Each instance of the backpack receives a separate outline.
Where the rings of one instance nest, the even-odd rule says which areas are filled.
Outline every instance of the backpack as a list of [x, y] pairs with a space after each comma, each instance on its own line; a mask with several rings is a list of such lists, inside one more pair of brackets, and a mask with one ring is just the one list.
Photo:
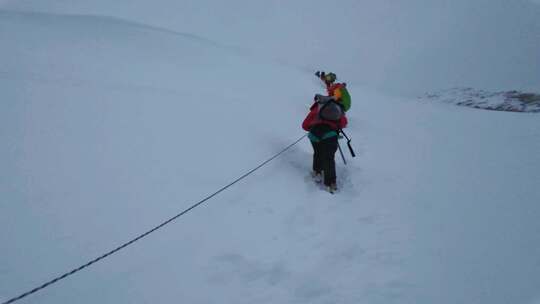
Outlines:
[[339, 88], [339, 89], [341, 93], [341, 102], [344, 108], [345, 113], [346, 112], [350, 109], [351, 105], [351, 97], [347, 89], [345, 83], [344, 85]]
[[318, 112], [319, 118], [323, 120], [334, 121], [339, 121], [344, 114], [344, 110], [343, 106], [335, 101], [334, 98], [326, 96], [317, 95], [317, 99], [316, 99], [318, 106], [319, 111]]
[[346, 83], [336, 83], [331, 85], [331, 86], [327, 88], [329, 94], [339, 97], [339, 102], [342, 104], [345, 111], [346, 112], [350, 109], [351, 105], [351, 97], [346, 87]]

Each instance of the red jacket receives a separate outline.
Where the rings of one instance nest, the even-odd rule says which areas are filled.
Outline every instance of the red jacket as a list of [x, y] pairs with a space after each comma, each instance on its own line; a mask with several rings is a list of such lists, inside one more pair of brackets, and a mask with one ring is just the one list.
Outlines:
[[329, 126], [334, 130], [338, 130], [346, 127], [348, 122], [348, 121], [345, 115], [342, 116], [339, 121], [332, 121], [324, 120], [320, 119], [319, 115], [319, 108], [316, 103], [310, 107], [310, 111], [302, 123], [302, 127], [305, 131], [309, 131], [314, 125], [321, 124], [325, 124]]

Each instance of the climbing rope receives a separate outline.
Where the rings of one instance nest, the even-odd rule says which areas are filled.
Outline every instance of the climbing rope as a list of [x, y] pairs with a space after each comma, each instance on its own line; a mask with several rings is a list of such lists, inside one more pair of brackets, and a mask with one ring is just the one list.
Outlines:
[[78, 267], [44, 283], [41, 285], [6, 301], [0, 304], [8, 304], [13, 303], [35, 293], [52, 285], [96, 263], [112, 255], [158, 230], [194, 209], [245, 178], [250, 175], [288, 150], [302, 140], [306, 135], [303, 136], [276, 154], [259, 165], [225, 186], [216, 191], [190, 207], [149, 230], [143, 233], [129, 241], [102, 255]]

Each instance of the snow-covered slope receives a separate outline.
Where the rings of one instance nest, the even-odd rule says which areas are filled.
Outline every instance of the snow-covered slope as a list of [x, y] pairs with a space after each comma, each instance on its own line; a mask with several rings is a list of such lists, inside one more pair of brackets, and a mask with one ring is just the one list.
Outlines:
[[[166, 228], [82, 272], [22, 301], [45, 303], [529, 303], [539, 296], [540, 268], [539, 206], [540, 122], [536, 115], [476, 111], [386, 95], [353, 83], [349, 85], [353, 97], [349, 133], [359, 156], [345, 167], [337, 156], [340, 193], [333, 196], [318, 190], [309, 178], [311, 147], [306, 140], [259, 171]], [[0, 11], [0, 168], [0, 299], [5, 300], [95, 257], [182, 210], [265, 160], [303, 134], [299, 126], [313, 95], [323, 90], [310, 71], [277, 63], [273, 57], [247, 56], [236, 48], [192, 34], [197, 31], [174, 31], [147, 26], [145, 21], [101, 17], [91, 10], [78, 15]]]

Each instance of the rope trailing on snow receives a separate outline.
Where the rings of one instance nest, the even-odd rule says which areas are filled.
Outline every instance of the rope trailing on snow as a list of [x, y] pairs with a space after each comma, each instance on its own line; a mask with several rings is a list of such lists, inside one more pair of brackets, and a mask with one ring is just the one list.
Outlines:
[[2, 304], [8, 304], [13, 303], [35, 293], [56, 283], [110, 256], [123, 249], [174, 221], [212, 198], [240, 181], [250, 175], [288, 150], [302, 140], [302, 139], [308, 135], [303, 135], [303, 136], [276, 154], [259, 165], [238, 178], [200, 201], [188, 208], [144, 233], [98, 257], [78, 267], [55, 278], [18, 296], [1, 303]]

